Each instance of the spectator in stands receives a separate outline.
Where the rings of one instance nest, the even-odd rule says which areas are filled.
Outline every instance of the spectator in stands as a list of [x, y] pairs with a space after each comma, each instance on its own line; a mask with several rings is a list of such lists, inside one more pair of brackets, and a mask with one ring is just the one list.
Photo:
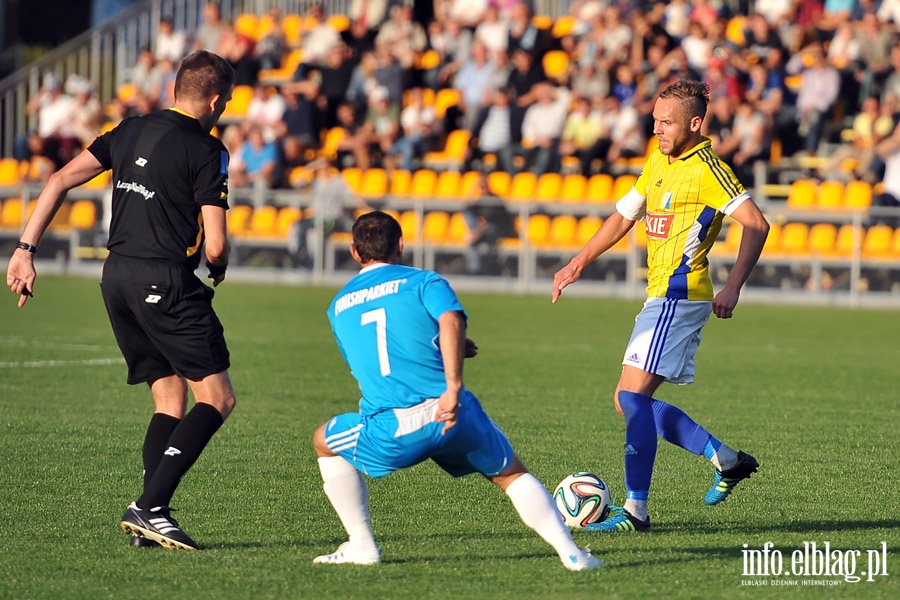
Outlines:
[[522, 143], [514, 145], [500, 154], [499, 158], [504, 169], [511, 173], [518, 171], [512, 159], [516, 156], [525, 158], [525, 169], [539, 176], [545, 173], [559, 171], [559, 143], [569, 110], [570, 94], [565, 87], [556, 87], [550, 83], [544, 82], [535, 85], [536, 102], [527, 109], [522, 125]]
[[272, 187], [278, 189], [291, 189], [293, 186], [291, 179], [292, 172], [296, 168], [304, 166], [306, 162], [304, 154], [305, 148], [300, 141], [298, 137], [289, 136], [284, 138], [278, 146], [278, 156], [275, 169], [272, 178]]
[[[875, 147], [891, 135], [894, 129], [894, 121], [890, 114], [882, 114], [879, 98], [871, 97], [864, 102], [861, 110], [853, 119], [852, 128], [841, 133], [844, 141], [831, 155], [819, 173], [820, 178], [833, 180], [864, 179], [874, 183], [873, 162], [876, 158]], [[849, 159], [853, 159], [855, 163], [852, 169], [844, 170], [840, 166]]]
[[796, 102], [799, 122], [798, 132], [803, 140], [803, 151], [809, 155], [817, 154], [819, 144], [822, 139], [824, 126], [828, 119], [840, 92], [840, 76], [837, 70], [826, 62], [822, 47], [819, 43], [814, 42], [791, 57], [786, 67], [789, 74], [803, 74]]
[[765, 59], [769, 52], [773, 49], [785, 50], [779, 34], [771, 26], [769, 21], [761, 14], [752, 14], [747, 17], [747, 26], [744, 32], [744, 44], [740, 51], [741, 56], [751, 64]]
[[155, 105], [163, 94], [165, 74], [163, 69], [157, 62], [149, 48], [144, 48], [139, 51], [136, 63], [131, 69], [128, 78], [131, 84], [135, 86], [135, 92], [152, 99]]
[[492, 54], [498, 51], [506, 51], [509, 37], [509, 27], [508, 23], [500, 18], [499, 8], [494, 5], [489, 5], [485, 13], [484, 18], [475, 28], [474, 33], [474, 37], [483, 44], [488, 50], [488, 52]]
[[891, 70], [884, 84], [881, 99], [882, 104], [893, 104], [900, 100], [900, 45], [894, 45], [891, 49], [890, 59], [891, 63]]
[[335, 122], [336, 110], [338, 105], [345, 101], [348, 87], [353, 73], [356, 67], [357, 58], [350, 55], [349, 50], [343, 43], [339, 42], [332, 45], [328, 51], [323, 65], [319, 68], [320, 76], [320, 93], [324, 97], [326, 106], [325, 111], [325, 121], [330, 128]]
[[512, 52], [520, 48], [530, 53], [536, 62], [540, 63], [547, 51], [554, 47], [554, 39], [549, 31], [537, 27], [532, 20], [533, 14], [530, 3], [522, 2], [512, 7], [509, 20], [509, 38], [507, 44], [507, 50]]
[[318, 95], [318, 84], [313, 83], [302, 91], [284, 93], [285, 108], [277, 137], [281, 139], [282, 149], [289, 141], [293, 145], [298, 147], [301, 156], [308, 150], [319, 148], [320, 142], [320, 136], [323, 129], [322, 113], [315, 100]]
[[480, 110], [473, 125], [472, 132], [466, 154], [465, 169], [472, 170], [479, 167], [483, 169], [483, 162], [485, 155], [493, 154], [497, 159], [502, 150], [510, 147], [513, 142], [511, 130], [512, 124], [512, 115], [509, 94], [505, 89], [501, 88], [493, 91], [492, 101]]
[[586, 176], [592, 175], [592, 163], [595, 158], [595, 150], [598, 140], [605, 136], [603, 124], [593, 111], [590, 97], [580, 96], [576, 98], [575, 108], [568, 116], [561, 136], [559, 148], [561, 156], [565, 157], [570, 156], [577, 158], [580, 164], [581, 173]]
[[341, 40], [345, 43], [355, 57], [360, 57], [363, 53], [373, 51], [375, 46], [375, 38], [377, 30], [368, 28], [365, 20], [359, 19], [352, 19], [347, 29], [340, 33]]
[[82, 148], [90, 144], [100, 134], [102, 111], [102, 106], [97, 96], [92, 82], [76, 74], [71, 74], [66, 81], [66, 90], [74, 99], [71, 115], [71, 126], [73, 134], [78, 140]]
[[872, 217], [877, 223], [889, 225], [893, 227], [900, 227], [900, 125], [897, 125], [890, 136], [876, 146], [877, 155], [884, 161], [883, 189], [882, 193], [876, 195], [873, 199], [872, 205], [877, 209], [884, 208], [892, 208], [895, 212], [891, 214], [883, 214], [877, 213]]
[[691, 68], [699, 71], [706, 68], [712, 55], [713, 47], [712, 40], [708, 37], [707, 33], [699, 23], [692, 21], [689, 25], [687, 35], [681, 40], [680, 44], [685, 54], [688, 64]]
[[356, 110], [352, 104], [346, 102], [339, 105], [336, 110], [337, 126], [342, 129], [343, 134], [337, 148], [337, 163], [342, 169], [351, 164], [363, 170], [368, 169], [370, 164], [369, 147], [369, 137], [358, 120]]
[[447, 19], [451, 19], [459, 22], [462, 27], [474, 29], [483, 18], [489, 4], [489, 0], [448, 0], [446, 9], [441, 7]]
[[594, 150], [594, 155], [604, 162], [605, 171], [609, 171], [611, 165], [620, 159], [631, 158], [644, 155], [646, 148], [646, 138], [637, 108], [632, 105], [623, 105], [614, 94], [602, 100], [599, 116], [604, 131], [608, 131], [608, 137], [601, 137], [597, 142], [598, 148]]
[[392, 43], [383, 43], [376, 41], [375, 55], [376, 59], [376, 67], [374, 73], [374, 78], [378, 84], [389, 91], [389, 102], [399, 110], [403, 97], [403, 92], [406, 88], [408, 67], [399, 60]]
[[687, 35], [690, 21], [690, 15], [692, 8], [686, 0], [672, 0], [666, 4], [664, 11], [664, 26], [668, 35], [678, 43]]
[[741, 83], [734, 69], [730, 66], [728, 52], [720, 47], [715, 49], [708, 63], [706, 72], [702, 79], [710, 88], [711, 97], [716, 98], [724, 97], [733, 103], [740, 101], [743, 96], [743, 91]]
[[442, 22], [436, 21], [430, 27], [429, 41], [433, 49], [437, 51], [441, 58], [441, 62], [438, 70], [435, 88], [443, 87], [446, 82], [451, 81], [460, 68], [470, 60], [472, 48], [473, 35], [471, 30], [462, 27], [459, 20], [449, 17]]
[[255, 43], [253, 39], [245, 35], [238, 35], [230, 54], [223, 56], [231, 64], [235, 71], [236, 81], [235, 85], [243, 85], [254, 86], [259, 80], [259, 73], [261, 69], [261, 64], [255, 53]]
[[536, 86], [548, 80], [541, 64], [535, 62], [534, 57], [528, 52], [522, 49], [516, 49], [513, 53], [511, 59], [513, 68], [508, 77], [506, 87], [510, 98], [512, 114], [512, 133], [514, 142], [520, 141], [522, 124], [526, 111], [537, 99]]
[[285, 35], [283, 27], [283, 20], [280, 9], [272, 5], [267, 12], [271, 26], [269, 30], [257, 41], [255, 49], [258, 58], [262, 69], [275, 69], [281, 67], [288, 44]]
[[397, 156], [400, 158], [399, 168], [412, 171], [414, 167], [414, 161], [422, 156], [433, 144], [436, 138], [438, 124], [433, 107], [425, 105], [423, 92], [421, 88], [416, 87], [409, 90], [409, 102], [400, 115], [400, 123], [402, 134], [393, 144], [388, 152], [386, 159], [386, 167], [392, 171], [396, 166]]
[[[72, 126], [73, 114], [75, 107], [75, 101], [71, 96], [65, 93], [58, 78], [52, 74], [47, 74], [44, 78], [43, 85], [37, 94], [26, 104], [26, 115], [37, 117], [37, 132], [43, 142], [43, 150], [46, 155], [52, 158], [58, 168], [74, 157], [76, 149], [80, 149], [80, 143]], [[27, 138], [25, 142], [27, 148]]]
[[852, 108], [857, 109], [869, 96], [880, 95], [884, 83], [891, 71], [891, 51], [898, 43], [896, 28], [880, 21], [874, 12], [870, 10], [863, 14], [857, 33], [861, 63], [861, 70], [857, 75], [859, 83], [859, 102]]
[[368, 94], [380, 83], [375, 79], [375, 74], [378, 64], [374, 51], [366, 51], [360, 55], [359, 60], [352, 73], [348, 85], [345, 96], [345, 100], [352, 103], [359, 112], [364, 113], [367, 106], [368, 98]]
[[483, 44], [475, 40], [472, 45], [472, 53], [470, 59], [460, 67], [454, 79], [453, 85], [460, 93], [461, 100], [459, 108], [463, 115], [463, 128], [471, 130], [472, 125], [489, 91], [489, 86], [494, 67]]
[[174, 27], [174, 23], [171, 17], [164, 16], [160, 19], [156, 35], [154, 49], [154, 58], [158, 61], [168, 59], [177, 65], [186, 54], [188, 46], [186, 33], [182, 31], [175, 31]]
[[771, 140], [770, 132], [765, 115], [755, 109], [752, 103], [745, 101], [740, 101], [737, 106], [733, 125], [732, 134], [738, 141], [736, 150], [732, 153], [730, 164], [737, 178], [748, 189], [755, 184], [753, 166], [756, 161], [768, 159]]
[[587, 98], [604, 97], [609, 94], [610, 84], [610, 79], [607, 71], [598, 71], [596, 64], [592, 62], [578, 63], [578, 67], [572, 78], [571, 85], [571, 90], [574, 96], [582, 96]]
[[765, 116], [767, 127], [772, 131], [774, 139], [779, 139], [783, 120], [788, 117], [783, 117], [786, 100], [785, 88], [783, 79], [778, 71], [769, 69], [764, 63], [757, 63], [750, 67], [745, 93], [745, 99], [752, 104], [755, 109]]
[[400, 130], [399, 118], [400, 112], [399, 104], [391, 104], [389, 91], [384, 86], [378, 86], [369, 94], [369, 109], [360, 131], [368, 143], [370, 157], [373, 153], [381, 158], [382, 164], [398, 137]]
[[203, 6], [202, 22], [195, 35], [195, 39], [194, 50], [206, 50], [212, 52], [220, 52], [221, 48], [220, 44], [223, 36], [227, 28], [225, 23], [221, 19], [221, 15], [218, 2], [214, 1], [210, 1]]
[[242, 155], [245, 138], [241, 125], [235, 124], [225, 127], [221, 134], [221, 139], [229, 153], [228, 174], [231, 185], [238, 185], [237, 183], [246, 171], [243, 161]]
[[475, 189], [466, 195], [476, 198], [462, 211], [467, 227], [465, 263], [467, 274], [499, 274], [501, 270], [498, 259], [497, 246], [500, 239], [517, 237], [514, 225], [514, 220], [500, 198], [491, 191], [487, 177], [483, 172], [475, 183]]
[[358, 23], [360, 27], [370, 31], [376, 32], [387, 16], [388, 0], [350, 0], [346, 15], [350, 18], [352, 23]]
[[285, 99], [274, 86], [263, 84], [258, 81], [254, 87], [254, 93], [248, 105], [244, 121], [247, 125], [254, 124], [259, 125], [263, 133], [263, 137], [267, 143], [274, 142], [282, 133], [283, 118], [286, 108], [286, 103]]
[[304, 63], [314, 66], [323, 64], [333, 46], [341, 42], [341, 36], [326, 20], [321, 6], [317, 4], [312, 4], [307, 11], [307, 18], [315, 21], [317, 25], [303, 35], [301, 43]]
[[256, 124], [250, 124], [246, 129], [246, 139], [242, 146], [240, 154], [240, 166], [236, 168], [234, 174], [229, 170], [229, 183], [236, 187], [254, 187], [258, 189], [268, 189], [272, 187], [275, 170], [277, 165], [278, 155], [277, 145], [273, 142], [266, 142], [261, 127]]
[[415, 55], [426, 48], [427, 38], [421, 25], [413, 20], [412, 6], [408, 4], [401, 4], [390, 7], [390, 19], [382, 25], [375, 39], [376, 48], [385, 45], [404, 67], [408, 68], [412, 66]]

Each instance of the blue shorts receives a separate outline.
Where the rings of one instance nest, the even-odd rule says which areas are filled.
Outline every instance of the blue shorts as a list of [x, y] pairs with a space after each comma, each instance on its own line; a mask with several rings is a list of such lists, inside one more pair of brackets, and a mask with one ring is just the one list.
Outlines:
[[331, 450], [351, 463], [361, 472], [373, 478], [382, 477], [400, 469], [431, 459], [452, 476], [457, 477], [475, 473], [491, 476], [501, 473], [510, 465], [514, 457], [513, 449], [505, 434], [486, 414], [475, 395], [465, 390], [461, 395], [457, 424], [443, 436], [442, 431], [444, 424], [433, 421], [439, 404], [437, 399], [429, 399], [411, 408], [386, 410], [371, 416], [364, 416], [359, 413], [347, 413], [334, 417], [326, 424], [325, 441]]

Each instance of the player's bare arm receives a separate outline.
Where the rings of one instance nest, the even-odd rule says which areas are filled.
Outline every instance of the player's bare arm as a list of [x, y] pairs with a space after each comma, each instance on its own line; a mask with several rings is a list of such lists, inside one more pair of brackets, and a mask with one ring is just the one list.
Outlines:
[[723, 288], [715, 297], [713, 301], [713, 312], [719, 318], [727, 319], [733, 317], [733, 311], [738, 302], [741, 290], [759, 258], [767, 237], [769, 229], [769, 224], [759, 208], [752, 200], [746, 200], [731, 215], [742, 227], [742, 236], [737, 257], [726, 282]]
[[[51, 175], [36, 201], [35, 208], [27, 221], [20, 239], [27, 247], [37, 248], [47, 228], [59, 209], [69, 190], [85, 183], [101, 173], [104, 169], [94, 155], [86, 151], [81, 153], [58, 171]], [[18, 306], [22, 308], [33, 290], [36, 277], [33, 261], [33, 250], [17, 248], [10, 259], [8, 266], [7, 283], [13, 293], [20, 295]]]
[[445, 433], [456, 425], [459, 407], [459, 395], [462, 388], [462, 382], [463, 364], [466, 346], [466, 324], [464, 316], [459, 311], [448, 311], [441, 315], [439, 322], [439, 343], [444, 366], [444, 371], [447, 384], [447, 388], [440, 396], [435, 420], [445, 424], [442, 432]]
[[228, 263], [230, 248], [227, 235], [226, 212], [224, 208], [212, 205], [204, 205], [201, 209], [204, 224], [205, 238], [205, 250], [210, 279], [212, 280], [215, 287], [225, 279], [225, 270]]
[[613, 246], [629, 232], [635, 223], [627, 219], [618, 212], [614, 212], [602, 225], [585, 246], [568, 264], [554, 274], [552, 297], [552, 302], [555, 303], [561, 295], [564, 288], [580, 279], [581, 273], [585, 267]]

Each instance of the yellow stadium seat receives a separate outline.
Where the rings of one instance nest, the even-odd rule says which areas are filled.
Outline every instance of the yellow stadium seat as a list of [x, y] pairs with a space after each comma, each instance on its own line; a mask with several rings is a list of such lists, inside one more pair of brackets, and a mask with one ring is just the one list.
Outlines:
[[260, 38], [260, 23], [257, 15], [250, 13], [244, 13], [239, 15], [238, 15], [233, 24], [235, 33], [248, 37], [254, 41], [258, 41]]
[[135, 83], [128, 82], [120, 85], [117, 91], [117, 98], [126, 105], [131, 103], [135, 98], [137, 94], [137, 87]]
[[362, 179], [363, 173], [361, 169], [357, 167], [346, 167], [340, 171], [345, 183], [350, 190], [355, 193], [360, 193], [360, 186]]
[[547, 240], [548, 245], [555, 248], [572, 248], [577, 246], [576, 236], [578, 225], [578, 219], [572, 215], [558, 215], [553, 218], [551, 222]]
[[282, 19], [282, 30], [285, 36], [285, 40], [289, 47], [295, 47], [299, 45], [302, 39], [303, 29], [303, 19], [301, 15], [294, 13], [284, 15]]
[[60, 206], [58, 210], [50, 224], [49, 229], [58, 232], [69, 228], [69, 217], [71, 210], [71, 201], [64, 201]]
[[435, 115], [438, 119], [442, 119], [446, 116], [446, 112], [449, 107], [458, 105], [461, 100], [460, 92], [454, 88], [443, 88], [438, 91], [435, 98], [434, 109]]
[[527, 221], [526, 236], [526, 240], [533, 246], [538, 247], [542, 247], [548, 244], [551, 219], [548, 215], [540, 214], [530, 215]]
[[726, 227], [724, 240], [715, 244], [712, 251], [715, 255], [735, 256], [738, 251], [742, 234], [742, 228], [737, 222], [731, 222]]
[[792, 255], [801, 255], [807, 253], [807, 248], [809, 231], [809, 227], [806, 223], [796, 222], [792, 222], [784, 225], [781, 233], [779, 246], [782, 253]]
[[563, 79], [568, 72], [570, 62], [570, 58], [568, 52], [561, 50], [551, 50], [546, 52], [542, 60], [543, 69], [547, 77], [559, 81]]
[[409, 192], [412, 174], [409, 170], [394, 170], [391, 175], [390, 180], [390, 194], [397, 196], [406, 196]]
[[630, 191], [638, 178], [632, 174], [623, 174], [616, 177], [611, 193], [613, 201], [617, 201], [620, 199]]
[[559, 192], [559, 198], [564, 202], [582, 202], [586, 199], [587, 182], [587, 178], [580, 174], [572, 173], [567, 175], [563, 178], [561, 188]]
[[537, 28], [542, 30], [546, 30], [551, 29], [554, 23], [553, 17], [546, 15], [536, 15], [532, 17], [532, 24]]
[[572, 34], [575, 26], [577, 23], [577, 19], [571, 15], [562, 15], [557, 17], [552, 26], [551, 33], [555, 38], [561, 38]]
[[506, 198], [511, 201], [528, 201], [533, 199], [535, 194], [535, 190], [537, 183], [537, 176], [531, 172], [525, 171], [521, 171], [512, 176]]
[[441, 62], [441, 56], [435, 49], [430, 49], [421, 53], [416, 57], [415, 64], [418, 69], [423, 70], [430, 70], [439, 66]]
[[462, 175], [459, 187], [460, 195], [461, 198], [468, 199], [480, 197], [482, 193], [481, 187], [479, 183], [482, 177], [481, 173], [477, 171], [467, 171]]
[[809, 228], [808, 243], [808, 250], [812, 255], [821, 256], [832, 254], [837, 236], [837, 227], [831, 223], [816, 223]]
[[248, 234], [260, 237], [275, 237], [276, 225], [278, 217], [278, 208], [269, 205], [258, 207], [253, 209], [250, 220]]
[[854, 226], [850, 224], [846, 224], [841, 226], [838, 231], [833, 254], [843, 258], [849, 258], [855, 255], [861, 248], [865, 233], [863, 228]]
[[2, 158], [0, 161], [0, 187], [5, 186], [12, 186], [16, 185], [20, 182], [21, 168], [19, 161], [13, 158]]
[[777, 254], [780, 239], [781, 229], [781, 225], [777, 223], [772, 223], [762, 251], [763, 255], [770, 255]]
[[221, 116], [221, 120], [228, 122], [240, 121], [246, 116], [247, 110], [254, 93], [253, 86], [247, 85], [235, 85], [232, 95], [232, 99], [228, 103], [225, 110]]
[[895, 259], [900, 259], [900, 227], [895, 229], [892, 239], [890, 250], [891, 257]]
[[874, 258], [879, 259], [891, 257], [891, 244], [894, 231], [892, 227], [885, 225], [872, 225], [866, 232], [863, 243], [862, 252], [864, 258]]
[[419, 223], [419, 218], [416, 212], [412, 210], [407, 210], [400, 214], [398, 220], [401, 226], [404, 240], [407, 244], [412, 244], [417, 243], [420, 230]]
[[24, 225], [24, 218], [25, 212], [22, 199], [18, 198], [9, 198], [3, 202], [2, 209], [0, 212], [0, 227], [19, 229]]
[[815, 205], [817, 195], [816, 182], [810, 179], [798, 179], [792, 183], [790, 189], [786, 203], [787, 208], [806, 210], [805, 209], [812, 209]]
[[504, 171], [493, 171], [488, 176], [488, 187], [491, 192], [497, 196], [503, 198], [507, 197], [510, 189], [511, 177], [509, 173]]
[[435, 197], [445, 199], [453, 199], [462, 197], [461, 186], [462, 174], [457, 171], [443, 171], [438, 176], [434, 193]]
[[613, 197], [613, 190], [614, 180], [611, 175], [603, 173], [592, 175], [588, 180], [587, 189], [585, 194], [587, 202], [598, 203], [607, 203], [619, 200]]
[[416, 198], [433, 198], [435, 192], [437, 180], [437, 175], [436, 171], [429, 169], [419, 169], [413, 173], [410, 185], [409, 196]]
[[270, 69], [264, 69], [260, 71], [258, 76], [260, 81], [266, 84], [277, 85], [291, 80], [297, 68], [302, 61], [303, 55], [302, 49], [297, 48], [290, 50], [279, 67]]
[[229, 234], [237, 236], [244, 235], [247, 231], [253, 210], [251, 206], [247, 205], [236, 205], [230, 207], [227, 212], [227, 227]]
[[95, 202], [91, 200], [81, 199], [73, 202], [70, 210], [69, 219], [69, 224], [73, 229], [86, 230], [93, 229], [97, 223], [97, 206]]
[[744, 31], [746, 26], [746, 17], [742, 15], [738, 15], [731, 18], [726, 24], [725, 35], [726, 40], [742, 48], [746, 43], [745, 35]]
[[278, 238], [286, 238], [293, 224], [298, 221], [303, 217], [303, 210], [297, 207], [287, 206], [279, 209], [275, 229], [275, 233]]
[[423, 237], [425, 242], [442, 244], [446, 239], [449, 226], [450, 217], [448, 212], [442, 211], [432, 211], [425, 214], [423, 225]]
[[871, 206], [873, 194], [873, 190], [871, 184], [865, 181], [857, 180], [847, 183], [844, 190], [843, 207], [849, 210], [866, 210]]
[[349, 28], [350, 20], [348, 16], [343, 14], [331, 14], [327, 19], [327, 23], [335, 30], [340, 33], [345, 31]]
[[467, 242], [469, 231], [469, 227], [463, 212], [454, 212], [450, 217], [446, 239], [447, 243], [457, 244], [461, 245]]
[[387, 172], [382, 168], [369, 168], [363, 173], [358, 192], [363, 198], [370, 199], [379, 198], [385, 195], [388, 190], [388, 179]]
[[534, 193], [537, 200], [551, 202], [555, 202], [559, 200], [559, 195], [562, 184], [562, 176], [557, 173], [545, 173], [538, 178]]
[[579, 219], [575, 237], [575, 242], [578, 247], [584, 247], [602, 225], [603, 223], [603, 219], [595, 216], [586, 216]]
[[452, 131], [448, 134], [442, 151], [434, 152], [426, 152], [423, 157], [423, 162], [427, 167], [437, 169], [457, 169], [463, 164], [471, 135], [470, 131], [463, 129], [458, 129]]
[[827, 180], [820, 183], [818, 187], [818, 191], [816, 199], [816, 207], [822, 209], [828, 209], [828, 210], [841, 208], [843, 203], [844, 191], [844, 185], [842, 181]]
[[343, 141], [345, 134], [345, 130], [340, 127], [332, 127], [325, 133], [318, 153], [320, 157], [330, 160], [334, 160], [336, 158], [339, 145]]
[[105, 189], [111, 185], [111, 170], [106, 170], [84, 184], [84, 187], [94, 189]]

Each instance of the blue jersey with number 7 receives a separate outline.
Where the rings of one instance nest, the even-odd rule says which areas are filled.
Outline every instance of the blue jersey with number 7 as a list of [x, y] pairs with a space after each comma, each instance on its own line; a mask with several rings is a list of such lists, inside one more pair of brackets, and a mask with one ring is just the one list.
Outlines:
[[411, 407], [429, 398], [436, 398], [447, 389], [439, 346], [439, 317], [447, 311], [465, 312], [449, 283], [435, 272], [399, 265], [379, 263], [362, 269], [335, 297], [328, 310], [328, 316], [340, 350], [359, 384], [361, 393], [360, 414], [369, 415], [388, 409]]

